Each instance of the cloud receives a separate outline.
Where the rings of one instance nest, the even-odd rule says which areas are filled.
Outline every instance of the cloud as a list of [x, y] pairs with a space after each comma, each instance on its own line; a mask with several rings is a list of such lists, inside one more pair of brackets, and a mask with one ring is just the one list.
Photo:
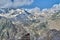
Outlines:
[[47, 9], [47, 8], [42, 10], [42, 12], [50, 14], [53, 14], [59, 11], [60, 11], [60, 4], [56, 4], [51, 7], [52, 8]]
[[56, 12], [60, 11], [60, 4], [56, 4], [54, 5], [50, 8], [47, 8], [40, 10], [40, 8], [36, 7], [29, 10], [30, 13], [35, 14], [41, 15], [47, 17], [49, 17], [55, 13], [58, 13]]
[[50, 12], [54, 13], [60, 10], [60, 4], [56, 4], [54, 5], [50, 8], [47, 8], [40, 10], [40, 8], [38, 7], [33, 8], [28, 11], [31, 12], [39, 12], [50, 13]]
[[37, 7], [30, 9], [29, 12], [32, 13], [39, 13], [40, 12], [40, 8], [38, 7]]
[[0, 8], [6, 8], [13, 7], [17, 7], [27, 5], [29, 5], [33, 3], [33, 0], [0, 0]]

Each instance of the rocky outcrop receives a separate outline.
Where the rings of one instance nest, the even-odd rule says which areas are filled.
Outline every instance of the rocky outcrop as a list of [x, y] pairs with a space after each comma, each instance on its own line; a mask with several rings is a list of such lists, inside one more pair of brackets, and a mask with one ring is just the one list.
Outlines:
[[44, 35], [42, 35], [37, 39], [40, 40], [60, 40], [60, 31], [59, 31], [55, 29], [49, 29], [51, 30], [45, 31], [46, 32], [42, 34]]
[[53, 30], [49, 30], [47, 34], [48, 34], [47, 37], [48, 35], [48, 40], [60, 40], [60, 31], [59, 31], [55, 29], [51, 29]]
[[[60, 31], [59, 32], [60, 29], [59, 25], [60, 27], [60, 19], [59, 21], [60, 15], [60, 11], [58, 14], [54, 14], [49, 17], [51, 18], [48, 17], [44, 18], [46, 17], [39, 14], [37, 15], [39, 16], [36, 15], [37, 13], [36, 14], [27, 12], [28, 11], [18, 9], [14, 10], [12, 10], [14, 9], [10, 10], [6, 13], [5, 11], [5, 14], [0, 14], [0, 40], [60, 40]], [[59, 30], [57, 30], [58, 28]]]
[[18, 26], [13, 24], [9, 19], [2, 17], [0, 19], [0, 40], [17, 40], [21, 39], [21, 37], [27, 33], [24, 28], [20, 25]]

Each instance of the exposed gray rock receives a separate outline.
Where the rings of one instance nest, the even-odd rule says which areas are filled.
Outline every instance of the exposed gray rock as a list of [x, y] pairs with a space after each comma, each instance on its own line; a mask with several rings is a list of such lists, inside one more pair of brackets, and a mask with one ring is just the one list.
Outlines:
[[[60, 20], [59, 21], [58, 20], [60, 18], [60, 12], [58, 12], [58, 14], [54, 14], [52, 16], [53, 21], [56, 21], [53, 23], [52, 20], [50, 21], [50, 19], [49, 19], [49, 22], [48, 22], [48, 20], [43, 16], [42, 15], [36, 16], [36, 14], [32, 14], [24, 10], [24, 12], [22, 12], [20, 11], [18, 12], [18, 10], [17, 11], [16, 10], [13, 10], [14, 12], [12, 13], [11, 12], [9, 13], [10, 15], [7, 16], [7, 15], [5, 15], [6, 17], [4, 17], [4, 14], [2, 14], [0, 16], [3, 16], [3, 17], [0, 17], [0, 40], [60, 40], [60, 31], [57, 30], [52, 28], [55, 28], [55, 26], [57, 27], [60, 28], [59, 26], [56, 26], [58, 24], [60, 25], [59, 23], [60, 23]], [[51, 27], [52, 29], [49, 28], [50, 24], [52, 24], [52, 26]], [[24, 39], [24, 38], [29, 38], [29, 39]], [[56, 22], [56, 25], [54, 24]], [[50, 23], [50, 24], [48, 25], [48, 23]], [[53, 24], [55, 25], [54, 27]], [[50, 23], [51, 21], [52, 23]], [[20, 14], [20, 13], [22, 13]], [[16, 15], [16, 14], [18, 14]], [[13, 16], [11, 17], [11, 16]], [[57, 21], [58, 21], [58, 22]], [[28, 34], [29, 33], [29, 34]]]
[[1, 17], [0, 20], [0, 40], [4, 40], [13, 39], [14, 37], [15, 32], [14, 34], [15, 31], [15, 28], [11, 21], [5, 18]]
[[60, 40], [60, 31], [59, 31], [55, 29], [50, 29], [52, 30], [47, 31], [41, 36], [36, 40]]
[[52, 40], [60, 40], [60, 31], [56, 30], [57, 29], [53, 29], [48, 32], [48, 36], [49, 38], [47, 39]]
[[12, 22], [11, 21], [5, 18], [1, 17], [0, 20], [0, 40], [16, 40], [21, 39], [21, 37], [27, 33], [23, 28], [21, 25], [17, 25], [19, 26], [12, 24]]

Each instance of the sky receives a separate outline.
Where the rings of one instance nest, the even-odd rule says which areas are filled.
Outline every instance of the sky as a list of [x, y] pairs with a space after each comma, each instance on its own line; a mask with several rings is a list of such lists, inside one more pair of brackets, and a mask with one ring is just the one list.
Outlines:
[[11, 8], [9, 7], [18, 8], [25, 8], [29, 9], [37, 7], [41, 9], [47, 8], [51, 8], [52, 6], [56, 4], [60, 4], [60, 0], [0, 0], [0, 8]]
[[30, 5], [26, 6], [22, 6], [22, 7], [29, 8], [39, 7], [41, 9], [47, 8], [51, 8], [53, 5], [58, 4], [60, 3], [60, 0], [34, 0], [34, 2]]

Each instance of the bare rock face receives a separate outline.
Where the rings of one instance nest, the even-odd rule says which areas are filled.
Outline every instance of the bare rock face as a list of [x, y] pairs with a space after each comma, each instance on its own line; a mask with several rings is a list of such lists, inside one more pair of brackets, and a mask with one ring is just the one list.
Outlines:
[[28, 33], [24, 35], [21, 37], [21, 40], [30, 40], [30, 34]]
[[52, 29], [48, 31], [41, 36], [40, 36], [38, 40], [60, 40], [60, 31], [59, 31], [55, 29]]
[[57, 29], [53, 29], [48, 32], [48, 38], [49, 36], [48, 40], [60, 40], [60, 31], [56, 30]]
[[[60, 40], [60, 31], [59, 30], [60, 30], [60, 27], [59, 26], [60, 26], [60, 19], [59, 19], [60, 18], [60, 15], [59, 14], [60, 14], [60, 13], [58, 14], [59, 15], [58, 17], [56, 16], [56, 14], [53, 16], [54, 19], [47, 21], [45, 17], [40, 15], [38, 16], [37, 17], [35, 16], [36, 14], [34, 15], [34, 14], [31, 15], [31, 14], [25, 11], [25, 12], [22, 12], [22, 13], [17, 11], [17, 14], [15, 10], [14, 13], [10, 13], [8, 16], [4, 14], [2, 15], [2, 14], [0, 16], [3, 16], [3, 17], [0, 17], [0, 40]], [[59, 29], [59, 30], [56, 30], [56, 29]], [[55, 18], [55, 16], [57, 17]], [[5, 18], [4, 15], [5, 15]], [[27, 26], [27, 25], [29, 25]], [[21, 13], [21, 14], [20, 14]], [[58, 20], [59, 19], [59, 20]]]
[[1, 17], [0, 20], [0, 40], [20, 40], [22, 36], [26, 34], [27, 32], [21, 27], [23, 26], [18, 25], [20, 26], [17, 26], [13, 24], [12, 23], [11, 21], [5, 18]]
[[0, 20], [0, 40], [8, 40], [13, 39], [16, 31], [14, 30], [16, 30], [14, 26], [11, 21], [5, 18], [1, 17]]

